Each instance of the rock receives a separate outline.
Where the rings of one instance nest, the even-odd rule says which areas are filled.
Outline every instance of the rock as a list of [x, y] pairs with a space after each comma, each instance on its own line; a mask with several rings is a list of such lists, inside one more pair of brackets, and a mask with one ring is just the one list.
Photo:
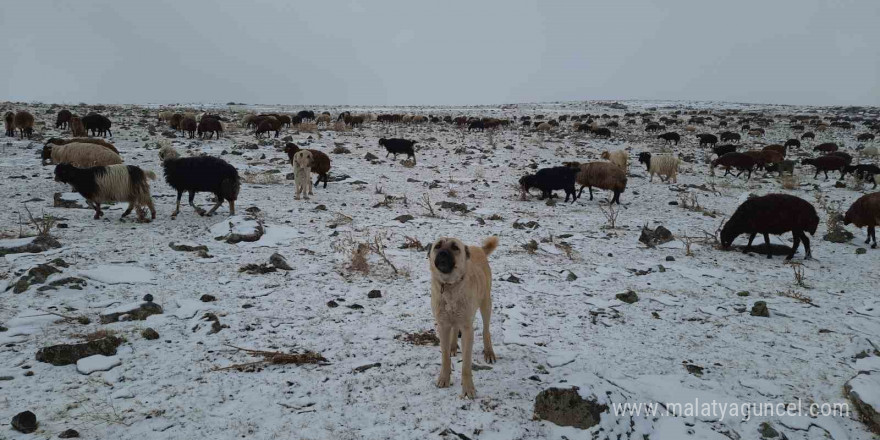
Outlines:
[[675, 261], [675, 258], [672, 256], [666, 256], [664, 261], [671, 262]]
[[331, 300], [327, 302], [327, 306], [331, 308], [334, 308], [338, 307], [338, 303], [336, 302], [337, 301]]
[[326, 205], [320, 204], [321, 205], [317, 205], [313, 210], [314, 211], [327, 211], [327, 209]]
[[175, 132], [170, 130], [169, 131], [165, 131], [161, 133], [162, 136], [166, 138], [174, 139], [178, 137], [177, 136]]
[[578, 279], [578, 276], [572, 272], [570, 270], [567, 275], [566, 280], [570, 282], [574, 281]]
[[73, 364], [83, 358], [99, 354], [106, 356], [111, 356], [116, 354], [116, 348], [122, 343], [121, 339], [113, 336], [109, 336], [104, 338], [79, 344], [62, 344], [41, 348], [36, 354], [36, 360], [58, 366]]
[[141, 335], [144, 339], [149, 340], [155, 340], [159, 338], [160, 337], [157, 331], [151, 328], [145, 328], [141, 333]]
[[352, 371], [356, 373], [361, 373], [370, 369], [380, 367], [382, 363], [371, 363], [373, 364], [369, 364], [357, 367]]
[[201, 319], [212, 323], [211, 329], [207, 334], [213, 334], [217, 333], [223, 329], [230, 327], [227, 325], [222, 325], [218, 317], [213, 313], [205, 313]]
[[519, 284], [521, 283], [521, 279], [512, 274], [506, 279], [502, 279], [505, 281], [510, 282], [515, 284]]
[[86, 375], [100, 371], [107, 371], [120, 365], [121, 365], [121, 360], [116, 356], [106, 356], [98, 354], [95, 355], [79, 359], [76, 364], [77, 371], [81, 374]]
[[0, 240], [0, 257], [8, 254], [25, 253], [38, 253], [55, 248], [60, 248], [61, 244], [51, 236], [44, 235], [42, 236], [32, 237], [20, 239], [10, 239]]
[[12, 418], [11, 425], [14, 430], [27, 434], [36, 431], [38, 424], [35, 414], [29, 411], [26, 411], [19, 413]]
[[831, 230], [823, 236], [823, 240], [828, 241], [834, 243], [847, 243], [851, 241], [855, 236], [838, 224], [837, 226]]
[[468, 211], [467, 205], [463, 203], [458, 203], [447, 201], [440, 201], [439, 204], [440, 208], [450, 210], [454, 212], [467, 213]]
[[30, 287], [30, 283], [24, 278], [20, 278], [13, 286], [13, 293], [15, 294], [19, 294], [25, 292]]
[[860, 247], [856, 249], [855, 253], [858, 255], [862, 255], [867, 253], [867, 249], [865, 248]]
[[59, 434], [59, 438], [79, 438], [80, 434], [76, 430], [72, 429], [68, 429]]
[[79, 203], [77, 199], [72, 199], [64, 198], [64, 194], [59, 192], [53, 193], [53, 207], [73, 209], [82, 208], [84, 207]]
[[180, 242], [170, 242], [169, 246], [172, 250], [184, 252], [194, 252], [203, 251], [207, 252], [208, 250], [207, 246], [194, 243]]
[[200, 301], [205, 302], [214, 302], [216, 299], [216, 297], [212, 295], [208, 294], [204, 294], [200, 297]]
[[368, 294], [368, 298], [372, 299], [381, 298], [382, 296], [381, 291], [377, 289], [373, 289], [375, 290], [371, 290]]
[[364, 158], [369, 161], [374, 161], [379, 159], [378, 157], [373, 154], [369, 152], [367, 152]]
[[846, 188], [846, 183], [842, 181], [836, 181], [834, 185], [835, 188]]
[[348, 154], [352, 152], [347, 148], [342, 146], [336, 146], [331, 152], [334, 154]]
[[846, 396], [851, 400], [858, 411], [860, 418], [868, 427], [874, 433], [880, 435], [880, 372], [861, 371], [854, 377], [845, 384], [844, 389]]
[[518, 220], [513, 223], [513, 228], [516, 229], [535, 229], [539, 227], [539, 223], [535, 221], [529, 221], [525, 223], [519, 223]]
[[403, 223], [405, 223], [414, 219], [415, 218], [411, 215], [407, 214], [403, 215], [402, 215], [395, 218], [393, 219]]
[[621, 301], [629, 304], [633, 304], [639, 300], [639, 298], [636, 292], [630, 290], [624, 293], [620, 293], [616, 295], [616, 298]]
[[105, 311], [100, 316], [100, 323], [105, 324], [123, 321], [145, 320], [149, 316], [163, 313], [163, 308], [157, 304], [150, 302], [143, 302], [130, 304]]
[[672, 241], [674, 238], [673, 234], [666, 228], [661, 225], [653, 230], [650, 229], [646, 226], [643, 227], [638, 241], [650, 247], [652, 247]]
[[271, 273], [277, 271], [277, 268], [271, 265], [267, 264], [255, 264], [251, 263], [241, 267], [238, 272], [241, 272], [254, 275]]
[[548, 421], [560, 426], [569, 426], [581, 429], [588, 429], [598, 424], [602, 413], [608, 411], [608, 405], [599, 404], [595, 399], [583, 399], [580, 395], [577, 387], [567, 389], [557, 388], [551, 388], [541, 391], [537, 396], [535, 401], [534, 414], [538, 419]]
[[295, 174], [293, 173], [289, 173], [285, 175], [286, 180], [295, 180]]
[[143, 301], [148, 302], [153, 302], [154, 298], [152, 295], [153, 294], [145, 294], [143, 297]]
[[762, 422], [759, 427], [758, 431], [762, 438], [763, 439], [771, 439], [779, 437], [779, 432], [773, 428], [771, 424], [767, 422]]
[[741, 292], [737, 292], [736, 295], [742, 297], [746, 297], [750, 295], [750, 292], [746, 291], [739, 291]]
[[277, 269], [290, 271], [294, 269], [286, 262], [286, 260], [283, 256], [276, 252], [271, 255], [269, 261], [271, 265]]
[[750, 313], [751, 316], [766, 317], [770, 316], [768, 308], [766, 302], [762, 301], [756, 301], [753, 306]]

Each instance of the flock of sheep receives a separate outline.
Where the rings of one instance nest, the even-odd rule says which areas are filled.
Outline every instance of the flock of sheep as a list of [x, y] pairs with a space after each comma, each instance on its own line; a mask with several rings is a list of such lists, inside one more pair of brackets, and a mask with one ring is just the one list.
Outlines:
[[[700, 147], [712, 148], [711, 173], [719, 166], [725, 169], [725, 176], [735, 170], [749, 179], [754, 171], [793, 173], [797, 162], [786, 158], [792, 151], [801, 149], [801, 142], [815, 140], [815, 131], [852, 130], [857, 122], [874, 131], [880, 130], [880, 122], [856, 118], [791, 116], [789, 129], [803, 132], [799, 137], [741, 152], [737, 151], [745, 142], [741, 134], [726, 130], [718, 134], [696, 133], [698, 125], [710, 125], [720, 130], [735, 123], [751, 138], [764, 138], [767, 127], [779, 121], [759, 114], [711, 114], [707, 111], [692, 111], [687, 123], [681, 118], [688, 113], [680, 111], [655, 119], [652, 113], [627, 113], [623, 117], [606, 115], [563, 115], [547, 119], [543, 115], [521, 116], [517, 125], [515, 119], [393, 114], [382, 115], [341, 113], [335, 118], [328, 112], [320, 113], [304, 110], [296, 114], [247, 114], [240, 120], [241, 128], [252, 129], [257, 139], [273, 131], [276, 138], [286, 126], [309, 132], [319, 125], [328, 126], [334, 119], [337, 126], [354, 128], [367, 123], [394, 124], [445, 124], [469, 130], [521, 129], [541, 133], [566, 129], [599, 137], [611, 137], [621, 124], [638, 125], [640, 117], [646, 133], [665, 132], [655, 137], [665, 143], [678, 145], [686, 135], [694, 135]], [[110, 143], [87, 135], [112, 136], [110, 119], [94, 112], [80, 118], [65, 109], [57, 113], [56, 128], [69, 128], [72, 139], [50, 139], [42, 149], [43, 162], [56, 163], [55, 180], [69, 184], [87, 200], [97, 219], [103, 215], [101, 203], [126, 202], [130, 205], [122, 217], [135, 210], [140, 221], [145, 221], [148, 208], [151, 220], [156, 216], [149, 190], [149, 181], [156, 176], [133, 165], [124, 165], [119, 151]], [[587, 187], [592, 201], [594, 188], [612, 191], [611, 203], [618, 202], [627, 185], [630, 157], [627, 150], [603, 151], [600, 162], [567, 162], [520, 177], [518, 184], [524, 198], [533, 187], [541, 190], [541, 199], [553, 197], [553, 191], [564, 190], [566, 202], [575, 202]], [[819, 220], [815, 208], [808, 202], [794, 196], [773, 194], [745, 201], [727, 222], [722, 233], [722, 244], [729, 246], [737, 235], [749, 234], [749, 245], [758, 233], [769, 243], [768, 235], [792, 232], [795, 240], [789, 259], [802, 241], [810, 257], [809, 240], [804, 232], [814, 234]], [[241, 186], [238, 170], [222, 159], [208, 156], [183, 157], [166, 142], [159, 151], [167, 183], [177, 191], [177, 207], [171, 217], [178, 215], [183, 192], [188, 192], [190, 205], [201, 215], [207, 214], [193, 202], [196, 192], [210, 192], [216, 197], [216, 205], [206, 213], [211, 216], [226, 200], [233, 215]], [[815, 167], [815, 177], [836, 170], [842, 179], [847, 173], [876, 185], [880, 179], [880, 168], [872, 162], [878, 155], [877, 146], [861, 145], [856, 163], [852, 152], [842, 151], [836, 143], [826, 142], [813, 147], [820, 156], [803, 158], [800, 164]], [[313, 187], [322, 182], [326, 189], [331, 163], [330, 156], [316, 149], [303, 149], [289, 142], [284, 150], [294, 171], [295, 199], [313, 195]], [[159, 111], [158, 121], [193, 138], [219, 138], [232, 119], [219, 115]], [[876, 247], [875, 228], [880, 221], [880, 193], [866, 194], [854, 202], [844, 216], [845, 223], [868, 228], [868, 241]], [[642, 152], [637, 155], [638, 162], [646, 166], [650, 183], [656, 173], [662, 181], [676, 183], [682, 159], [664, 148], [659, 152]], [[7, 136], [31, 137], [35, 118], [25, 111], [5, 115]], [[406, 155], [415, 166], [416, 140], [380, 138], [378, 144], [390, 155]], [[875, 135], [865, 131], [854, 137], [861, 144], [873, 142]], [[665, 130], [683, 124], [681, 132]], [[310, 176], [313, 172], [318, 176], [313, 185]]]

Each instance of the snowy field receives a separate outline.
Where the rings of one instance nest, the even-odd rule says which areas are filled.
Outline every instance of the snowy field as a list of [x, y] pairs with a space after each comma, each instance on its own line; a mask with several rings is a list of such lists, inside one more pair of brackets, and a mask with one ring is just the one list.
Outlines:
[[[168, 128], [156, 122], [157, 107], [109, 107], [100, 111], [113, 121], [113, 141], [127, 163], [154, 171], [160, 178], [151, 185], [159, 217], [149, 224], [117, 219], [126, 206], [112, 205], [98, 221], [90, 209], [55, 207], [55, 197], [78, 202], [70, 187], [53, 181], [53, 166], [41, 166], [38, 155], [45, 139], [70, 135], [52, 127], [60, 106], [4, 104], [3, 111], [29, 109], [37, 118], [39, 140], [0, 138], [0, 248], [22, 245], [34, 233], [23, 208], [58, 219], [51, 233], [62, 246], [41, 253], [7, 254], [0, 263], [0, 439], [51, 438], [70, 428], [90, 439], [605, 439], [756, 439], [772, 430], [788, 439], [871, 439], [873, 435], [843, 390], [859, 371], [858, 392], [880, 411], [880, 251], [864, 246], [865, 229], [847, 228], [856, 237], [843, 244], [823, 240], [830, 210], [846, 210], [859, 196], [873, 191], [847, 177], [839, 187], [799, 164], [786, 190], [778, 176], [760, 171], [749, 181], [709, 174], [709, 154], [684, 127], [692, 114], [679, 115], [682, 144], [665, 148], [632, 112], [650, 112], [654, 119], [677, 112], [707, 111], [713, 119], [697, 126], [697, 133], [741, 132], [737, 121], [751, 111], [773, 118], [762, 139], [743, 135], [741, 151], [801, 136], [789, 128], [790, 115], [845, 116], [876, 120], [879, 115], [833, 109], [712, 103], [624, 102], [626, 109], [591, 103], [472, 107], [340, 108], [308, 107], [337, 115], [340, 111], [510, 118], [584, 114], [620, 116], [596, 120], [601, 125], [618, 120], [609, 140], [574, 132], [569, 121], [545, 135], [512, 124], [497, 131], [473, 132], [447, 124], [385, 124], [372, 122], [344, 133], [322, 128], [310, 134], [286, 128], [278, 139], [260, 140], [237, 124], [245, 111], [294, 113], [304, 107], [250, 106], [197, 106], [236, 120], [221, 140], [169, 139], [183, 155], [214, 154], [235, 165], [244, 181], [233, 219], [225, 203], [213, 217], [200, 217], [188, 206], [172, 221], [176, 193], [164, 182], [156, 145]], [[451, 388], [433, 386], [441, 364], [438, 346], [413, 343], [409, 335], [433, 330], [426, 252], [418, 246], [448, 235], [473, 245], [496, 234], [501, 245], [489, 258], [493, 273], [492, 329], [497, 363], [488, 365], [475, 355], [476, 400], [460, 399], [460, 356], [454, 359]], [[717, 249], [708, 238], [749, 194], [790, 193], [815, 204], [821, 219], [808, 261], [801, 247], [790, 266], [782, 258]], [[580, 396], [603, 404], [687, 402], [848, 404], [848, 416], [754, 415], [749, 418], [699, 414], [616, 416], [610, 409], [587, 431], [534, 418], [536, 395], [553, 387], [578, 386]], [[627, 149], [630, 159], [628, 184], [613, 229], [606, 218], [608, 191], [571, 203], [522, 200], [515, 184], [524, 173], [569, 161], [599, 160], [601, 151]], [[292, 170], [282, 149], [286, 135], [301, 146], [326, 152], [332, 159], [331, 183], [315, 187], [311, 200], [294, 200]], [[106, 335], [124, 339], [112, 356], [93, 356], [61, 367], [35, 360], [37, 351], [51, 345], [80, 343]], [[668, 148], [684, 158], [677, 184], [650, 182], [637, 153]], [[813, 145], [836, 141], [855, 157], [863, 146], [854, 136], [869, 130], [856, 121], [856, 128], [821, 131], [787, 158], [814, 157]], [[415, 166], [392, 160], [376, 142], [383, 136], [418, 140]], [[326, 361], [301, 364], [251, 364], [264, 358], [234, 347], [287, 353], [318, 352]], [[214, 239], [248, 223], [261, 224], [265, 234], [256, 241], [233, 244]], [[163, 312], [138, 320], [102, 323], [101, 316], [129, 316], [148, 293]], [[351, 268], [351, 249], [378, 239], [387, 261], [377, 252], [367, 253], [368, 273]], [[650, 249], [638, 241], [643, 226], [668, 228], [677, 239]], [[35, 434], [23, 434], [8, 427], [13, 416], [29, 409], [40, 424]], [[18, 294], [14, 288], [27, 271], [44, 263], [56, 269], [42, 282], [33, 282]], [[273, 253], [279, 253], [293, 269], [266, 272]], [[769, 318], [750, 314], [757, 301], [767, 302]], [[170, 243], [207, 247], [207, 251], [178, 251]], [[206, 209], [213, 205], [208, 194], [198, 194], [196, 204]], [[629, 304], [616, 295], [635, 291], [639, 301]], [[248, 264], [263, 265], [253, 274], [239, 269]], [[719, 115], [728, 115], [729, 127], [717, 127]], [[772, 240], [790, 247], [790, 233]], [[159, 334], [157, 339], [144, 338], [147, 327]], [[72, 111], [84, 116], [88, 108], [70, 105]], [[474, 352], [483, 349], [478, 329]]]

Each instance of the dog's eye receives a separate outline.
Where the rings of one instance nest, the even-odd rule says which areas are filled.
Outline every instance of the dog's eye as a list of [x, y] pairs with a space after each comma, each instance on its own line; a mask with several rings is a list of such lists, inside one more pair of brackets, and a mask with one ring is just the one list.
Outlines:
[[451, 250], [455, 252], [457, 252], [459, 251], [459, 247], [455, 244], [454, 243], [451, 247]]

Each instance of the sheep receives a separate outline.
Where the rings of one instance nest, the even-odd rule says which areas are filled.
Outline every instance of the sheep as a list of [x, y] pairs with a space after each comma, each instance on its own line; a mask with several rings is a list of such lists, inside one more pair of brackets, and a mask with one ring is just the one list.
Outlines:
[[311, 151], [307, 150], [299, 150], [294, 155], [291, 162], [294, 170], [295, 192], [295, 199], [299, 200], [302, 193], [305, 200], [309, 200], [309, 195], [313, 195], [312, 188], [312, 184], [310, 178], [310, 173], [313, 162], [313, 157]]
[[859, 154], [863, 157], [869, 157], [873, 158], [878, 156], [878, 148], [875, 146], [868, 146], [861, 150]]
[[4, 117], [6, 131], [5, 135], [8, 137], [15, 137], [15, 127], [14, 118], [15, 116], [13, 112], [7, 112]]
[[677, 146], [680, 140], [680, 136], [678, 133], [672, 132], [668, 132], [661, 135], [657, 136], [658, 139], [662, 139], [664, 140], [666, 144], [673, 142], [674, 142]]
[[297, 115], [301, 120], [306, 121], [310, 121], [315, 119], [315, 113], [312, 111], [303, 110], [303, 111], [298, 112]]
[[723, 145], [718, 145], [714, 147], [712, 151], [719, 157], [723, 156], [728, 153], [735, 152], [738, 147], [737, 145], [729, 144], [725, 144]]
[[158, 121], [156, 122], [161, 122], [170, 121], [171, 117], [173, 116], [173, 112], [169, 111], [160, 111], [158, 114]]
[[73, 115], [70, 120], [69, 125], [71, 133], [71, 136], [76, 137], [87, 137], [87, 132], [82, 122], [81, 118], [75, 115]]
[[742, 153], [730, 152], [712, 161], [711, 168], [713, 170], [720, 165], [726, 169], [724, 176], [730, 174], [730, 167], [736, 168], [739, 172], [735, 177], [739, 177], [743, 172], [747, 172], [747, 180], [749, 180], [752, 172], [756, 165], [756, 161], [752, 156]]
[[713, 145], [711, 146], [717, 145], [718, 139], [715, 135], [711, 134], [697, 134], [699, 141], [699, 146], [708, 145]]
[[181, 123], [184, 118], [184, 115], [180, 113], [174, 113], [168, 121], [169, 121], [169, 127], [175, 130], [180, 130], [181, 128]]
[[328, 125], [331, 121], [332, 117], [328, 114], [320, 114], [316, 119], [316, 123], [320, 125], [322, 124], [324, 125]]
[[773, 258], [770, 249], [769, 234], [780, 235], [790, 231], [793, 235], [793, 246], [786, 260], [791, 260], [803, 240], [807, 260], [812, 258], [809, 239], [805, 233], [815, 234], [819, 222], [819, 218], [815, 208], [808, 202], [800, 198], [785, 194], [769, 194], [764, 196], [750, 198], [741, 204], [723, 227], [721, 233], [721, 243], [724, 248], [729, 248], [736, 237], [744, 233], [750, 234], [748, 243], [743, 252], [749, 252], [755, 236], [759, 233], [763, 234], [767, 248], [767, 259]]
[[671, 179], [673, 183], [677, 183], [677, 177], [680, 160], [672, 155], [663, 154], [652, 157], [651, 153], [644, 152], [639, 154], [639, 162], [645, 164], [650, 175], [649, 182], [652, 182], [654, 174], [658, 175], [663, 182]]
[[766, 151], [776, 151], [780, 153], [783, 157], [786, 155], [787, 150], [786, 146], [781, 145], [777, 144], [774, 144], [766, 146], [761, 150]]
[[603, 151], [600, 156], [601, 158], [609, 161], [617, 166], [622, 170], [626, 172], [628, 168], [628, 152], [621, 150], [615, 151]]
[[805, 140], [807, 139], [814, 140], [815, 138], [815, 134], [812, 132], [806, 132], [801, 136], [801, 140]]
[[875, 135], [870, 133], [863, 133], [858, 135], [856, 139], [859, 141], [866, 141], [873, 140], [875, 139]]
[[45, 144], [60, 145], [65, 145], [73, 143], [90, 143], [102, 146], [118, 154], [119, 152], [114, 145], [102, 139], [97, 139], [85, 137], [83, 138], [74, 138], [70, 139], [50, 138]]
[[577, 198], [577, 194], [575, 190], [575, 183], [579, 168], [571, 166], [557, 166], [559, 167], [546, 168], [538, 170], [535, 174], [523, 176], [519, 181], [520, 187], [523, 195], [527, 194], [531, 188], [536, 188], [540, 189], [542, 193], [539, 200], [546, 198], [554, 198], [553, 190], [564, 190], [566, 194], [565, 201], [567, 203], [570, 195], [572, 199], [572, 204]]
[[78, 168], [71, 164], [59, 163], [56, 167], [54, 172], [56, 181], [69, 184], [80, 194], [95, 211], [94, 219], [99, 219], [104, 214], [100, 207], [101, 203], [112, 202], [128, 202], [129, 206], [119, 219], [126, 217], [133, 209], [137, 209], [136, 213], [139, 222], [146, 221], [144, 213], [140, 207], [145, 206], [150, 210], [151, 220], [156, 218], [156, 213], [150, 193], [150, 188], [148, 180], [155, 180], [156, 176], [152, 171], [146, 171], [136, 166], [130, 165], [118, 165], [99, 166], [87, 168]]
[[26, 111], [19, 111], [15, 113], [14, 122], [14, 126], [18, 129], [20, 134], [18, 138], [22, 139], [26, 136], [29, 140], [33, 133], [34, 119], [33, 115]]
[[688, 125], [685, 127], [685, 131], [690, 132], [695, 132], [697, 128], [695, 126], [691, 125]]
[[69, 144], [59, 145], [48, 144], [44, 146], [41, 157], [43, 166], [47, 164], [47, 160], [54, 164], [67, 163], [82, 168], [115, 165], [123, 163], [123, 160], [119, 154], [102, 145], [91, 143], [67, 143]]
[[59, 128], [63, 129], [68, 127], [70, 119], [72, 115], [69, 110], [64, 109], [59, 111], [56, 118], [55, 128], [57, 129]]
[[838, 146], [837, 144], [830, 142], [826, 142], [828, 143], [823, 143], [815, 147], [814, 147], [813, 151], [820, 151], [825, 153], [829, 153], [834, 152], [838, 150]]
[[864, 244], [869, 244], [873, 238], [872, 250], [877, 248], [876, 227], [880, 222], [880, 192], [868, 194], [862, 196], [853, 203], [847, 211], [844, 217], [844, 225], [854, 224], [858, 228], [867, 226], [867, 238]]
[[842, 158], [846, 161], [846, 165], [850, 165], [852, 163], [853, 157], [849, 154], [845, 152], [840, 151], [836, 151], [834, 152], [829, 153], [825, 156], [836, 156]]
[[767, 173], [772, 172], [778, 172], [779, 176], [782, 176], [783, 173], [787, 173], [793, 176], [794, 172], [795, 161], [791, 160], [783, 160], [783, 161], [764, 166]]
[[281, 128], [281, 123], [276, 118], [269, 116], [259, 116], [253, 120], [256, 126], [255, 135], [257, 138], [261, 138], [263, 134], [273, 131], [275, 132], [274, 137], [278, 137], [280, 133]]
[[789, 147], [799, 148], [801, 147], [801, 143], [799, 140], [795, 139], [789, 139], [785, 142], [784, 147], [788, 148]]
[[612, 134], [609, 128], [601, 127], [593, 130], [592, 131], [593, 134], [598, 137], [605, 137], [610, 138]]
[[[319, 175], [314, 184], [316, 186], [323, 180], [324, 183], [323, 188], [327, 187], [329, 169], [331, 169], [331, 160], [326, 154], [318, 150], [310, 149], [309, 150], [312, 154], [312, 165], [311, 172]], [[293, 160], [296, 152], [300, 151], [300, 149], [295, 143], [287, 143], [283, 151], [288, 154], [289, 160], [292, 166], [295, 166]]]
[[737, 142], [741, 140], [741, 138], [740, 134], [734, 133], [729, 131], [725, 131], [725, 132], [720, 133], [720, 139], [723, 143], [724, 142], [730, 141]]
[[223, 126], [219, 120], [212, 117], [203, 117], [199, 122], [197, 128], [197, 132], [200, 139], [205, 135], [210, 139], [216, 134], [216, 138], [219, 139], [221, 134], [223, 131]]
[[[593, 200], [593, 187], [612, 191], [614, 195], [609, 204], [616, 203], [620, 204], [620, 194], [625, 190], [627, 182], [626, 173], [613, 163], [603, 162], [589, 162], [591, 163], [581, 164], [577, 168], [576, 183], [581, 185], [577, 198], [581, 197], [584, 187], [588, 188], [590, 196], [590, 200]], [[573, 162], [568, 166], [574, 166]]]
[[843, 170], [846, 165], [845, 159], [837, 156], [823, 156], [813, 159], [803, 159], [801, 163], [805, 165], [812, 165], [816, 168], [816, 172], [814, 176], [815, 180], [820, 172], [824, 172], [826, 180], [828, 179], [828, 171], [839, 170], [841, 173], [841, 179], [843, 176]]
[[82, 122], [85, 128], [93, 135], [107, 136], [109, 134], [112, 138], [112, 132], [110, 128], [112, 124], [108, 118], [102, 115], [93, 112], [82, 118]]
[[748, 131], [748, 135], [755, 137], [762, 137], [765, 133], [764, 129], [760, 128], [756, 128], [758, 129], [751, 129]]
[[406, 154], [408, 159], [410, 156], [415, 164], [416, 160], [413, 145], [418, 142], [410, 140], [397, 138], [386, 139], [381, 137], [378, 142], [380, 146], [382, 146], [387, 150], [386, 157], [387, 158], [389, 154], [393, 154], [395, 161], [398, 154]]
[[194, 138], [198, 128], [198, 124], [194, 117], [189, 117], [187, 116], [180, 120], [179, 129], [184, 132], [190, 139]]
[[[159, 149], [159, 157], [162, 162], [166, 183], [177, 191], [177, 203], [175, 211], [170, 216], [174, 220], [180, 211], [180, 202], [184, 191], [189, 193], [189, 205], [193, 207], [200, 216], [211, 216], [222, 204], [225, 199], [229, 204], [230, 215], [235, 215], [235, 202], [238, 197], [240, 189], [240, 179], [236, 168], [220, 158], [209, 156], [188, 157], [182, 158], [174, 148], [167, 144]], [[217, 202], [207, 213], [201, 208], [194, 205], [194, 197], [197, 192], [209, 192], [215, 195]]]
[[250, 113], [244, 116], [241, 121], [241, 127], [244, 128], [250, 128], [253, 124], [253, 119], [256, 118], [256, 114]]

